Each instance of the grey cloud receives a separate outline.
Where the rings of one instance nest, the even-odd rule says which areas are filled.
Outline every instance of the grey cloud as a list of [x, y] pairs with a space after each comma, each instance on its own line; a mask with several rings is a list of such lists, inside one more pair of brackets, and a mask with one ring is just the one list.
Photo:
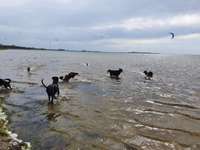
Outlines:
[[84, 3], [87, 3], [87, 5], [81, 5], [79, 1], [73, 3], [67, 4], [58, 3], [45, 0], [47, 1], [32, 1], [28, 3], [21, 8], [12, 9], [0, 10], [1, 23], [12, 25], [17, 25], [38, 27], [46, 26], [48, 25], [53, 27], [56, 26], [87, 26], [101, 24], [107, 22], [112, 22], [136, 16], [168, 16], [176, 14], [190, 13], [199, 12], [200, 8], [200, 1], [198, 0], [182, 1], [184, 0], [170, 0], [166, 1], [154, 0], [108, 0], [97, 1], [93, 0], [84, 0]]
[[[22, 5], [2, 8], [0, 10], [0, 40], [5, 43], [7, 42], [25, 45], [50, 47], [51, 46], [63, 48], [72, 48], [80, 49], [84, 48], [97, 49], [112, 49], [112, 43], [106, 41], [112, 39], [143, 39], [160, 38], [168, 36], [168, 33], [172, 31], [176, 33], [176, 35], [185, 35], [193, 33], [200, 33], [200, 27], [196, 26], [178, 27], [180, 26], [161, 27], [142, 29], [127, 30], [119, 27], [115, 27], [108, 29], [93, 29], [94, 26], [102, 26], [106, 24], [118, 24], [120, 21], [136, 17], [146, 17], [144, 18], [152, 17], [159, 18], [172, 17], [176, 15], [197, 13], [200, 14], [200, 0], [165, 0], [167, 1], [156, 0], [83, 0], [72, 1], [68, 3], [64, 3], [59, 1], [46, 0], [42, 1], [30, 0]], [[188, 47], [192, 45], [189, 43]]]

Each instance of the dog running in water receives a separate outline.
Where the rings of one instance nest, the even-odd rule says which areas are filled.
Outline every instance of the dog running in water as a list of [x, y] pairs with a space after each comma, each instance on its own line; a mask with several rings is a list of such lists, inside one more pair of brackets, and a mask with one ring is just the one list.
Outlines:
[[7, 89], [12, 89], [10, 84], [11, 80], [12, 79], [0, 79], [0, 86], [3, 86]]
[[107, 70], [107, 73], [109, 73], [111, 78], [117, 78], [118, 79], [120, 74], [123, 72], [123, 69], [119, 68], [118, 70], [110, 70], [112, 69]]
[[143, 73], [145, 74], [145, 79], [147, 80], [151, 80], [153, 77], [153, 72], [151, 71], [146, 71], [146, 69]]
[[75, 72], [71, 72], [68, 74], [64, 76], [66, 77], [60, 76], [60, 79], [66, 82], [69, 82], [70, 79], [75, 77], [76, 76], [80, 74]]
[[42, 85], [46, 88], [46, 91], [48, 96], [49, 102], [53, 103], [54, 98], [56, 98], [55, 95], [57, 94], [58, 97], [60, 93], [59, 91], [59, 87], [58, 82], [59, 78], [55, 76], [53, 78], [52, 76], [53, 83], [49, 85], [48, 86], [44, 84], [43, 79], [41, 81]]

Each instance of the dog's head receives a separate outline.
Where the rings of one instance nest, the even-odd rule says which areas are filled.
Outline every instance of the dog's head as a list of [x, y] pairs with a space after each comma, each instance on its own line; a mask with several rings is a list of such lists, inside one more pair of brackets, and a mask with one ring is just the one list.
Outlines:
[[60, 79], [56, 76], [53, 76], [52, 79], [54, 84], [57, 84], [59, 80]]
[[109, 70], [111, 69], [107, 70], [107, 73], [110, 73], [111, 70]]
[[119, 68], [119, 71], [120, 73], [123, 72], [123, 69]]
[[59, 79], [63, 80], [65, 78], [62, 76], [60, 76]]
[[71, 72], [67, 75], [72, 78], [73, 78], [78, 75], [80, 74], [75, 72]]
[[10, 81], [12, 80], [8, 78], [3, 80], [6, 81], [8, 83], [12, 82]]
[[145, 70], [143, 73], [146, 75], [149, 73]]

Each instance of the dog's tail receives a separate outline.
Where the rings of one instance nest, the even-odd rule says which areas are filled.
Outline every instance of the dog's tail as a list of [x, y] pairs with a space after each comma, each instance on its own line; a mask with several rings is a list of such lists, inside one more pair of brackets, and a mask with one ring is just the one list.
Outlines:
[[45, 79], [42, 79], [41, 82], [44, 87], [46, 88], [48, 87], [44, 84], [43, 80]]
[[9, 82], [10, 84], [11, 80], [12, 79], [6, 78], [8, 79], [3, 79]]

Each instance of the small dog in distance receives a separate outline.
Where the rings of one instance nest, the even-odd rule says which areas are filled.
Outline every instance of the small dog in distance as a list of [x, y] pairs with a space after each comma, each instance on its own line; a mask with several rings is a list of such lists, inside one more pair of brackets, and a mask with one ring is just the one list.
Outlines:
[[119, 79], [119, 75], [123, 72], [123, 69], [119, 68], [118, 70], [110, 70], [112, 69], [107, 70], [107, 73], [109, 73], [111, 78], [115, 78]]
[[146, 69], [143, 73], [145, 74], [145, 79], [147, 80], [151, 80], [153, 77], [153, 72], [151, 71], [146, 71]]
[[11, 83], [11, 79], [0, 79], [0, 86], [3, 86], [7, 89], [12, 89], [10, 83]]
[[30, 73], [31, 69], [30, 67], [27, 67], [27, 72]]

